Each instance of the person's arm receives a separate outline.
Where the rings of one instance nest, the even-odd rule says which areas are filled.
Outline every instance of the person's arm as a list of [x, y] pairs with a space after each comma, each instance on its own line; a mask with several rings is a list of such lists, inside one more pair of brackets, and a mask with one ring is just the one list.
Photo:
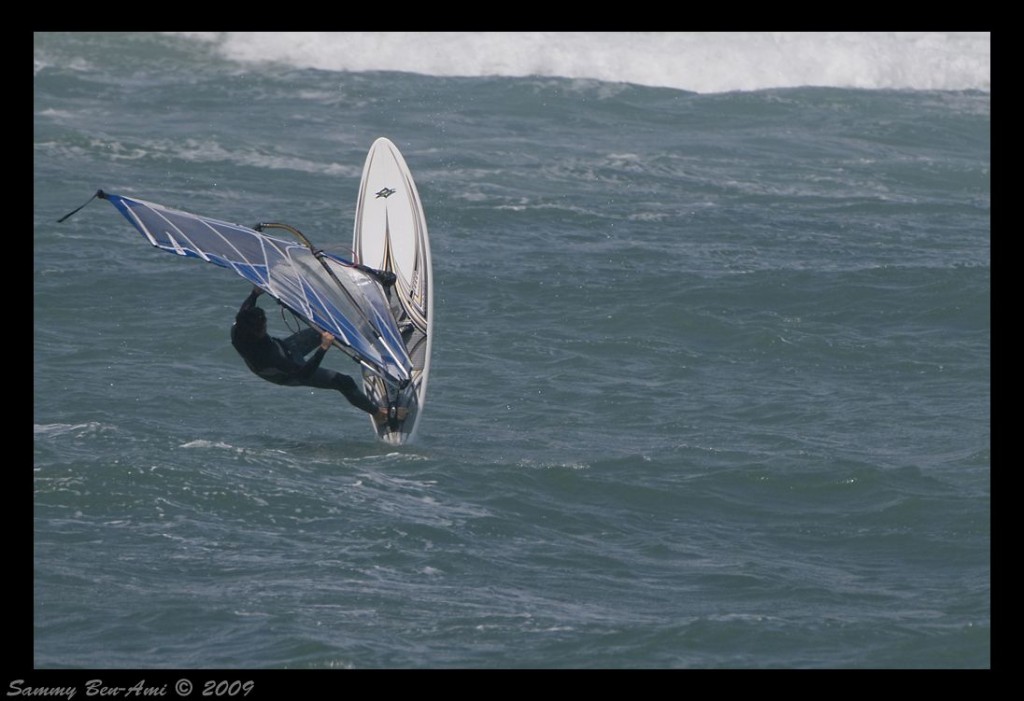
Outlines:
[[240, 313], [256, 306], [256, 301], [259, 296], [263, 294], [264, 291], [260, 288], [254, 285], [252, 290], [249, 295], [242, 304], [239, 310]]
[[315, 352], [301, 367], [296, 374], [296, 377], [303, 380], [310, 376], [319, 366], [323, 358], [333, 343], [334, 336], [328, 332], [321, 331], [321, 343]]
[[252, 290], [249, 295], [243, 302], [236, 314], [235, 321], [232, 325], [230, 331], [231, 341], [236, 350], [245, 357], [252, 352], [250, 350], [252, 344], [241, 339], [238, 333], [238, 320], [240, 315], [256, 306], [256, 300], [264, 291], [254, 285]]

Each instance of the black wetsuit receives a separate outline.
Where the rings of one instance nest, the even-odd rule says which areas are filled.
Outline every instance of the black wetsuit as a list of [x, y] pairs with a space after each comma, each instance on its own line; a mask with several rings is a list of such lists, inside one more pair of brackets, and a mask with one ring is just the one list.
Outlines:
[[[351, 377], [319, 366], [327, 350], [320, 347], [321, 335], [316, 329], [308, 328], [294, 334], [285, 339], [278, 339], [265, 334], [260, 338], [255, 339], [239, 332], [236, 324], [231, 327], [231, 343], [253, 373], [275, 384], [290, 386], [305, 386], [324, 389], [333, 389], [342, 393], [350, 403], [369, 414], [375, 414], [379, 409], [359, 388]], [[255, 289], [242, 304], [240, 312], [256, 307], [257, 294]], [[305, 356], [315, 348], [316, 352], [306, 360]]]

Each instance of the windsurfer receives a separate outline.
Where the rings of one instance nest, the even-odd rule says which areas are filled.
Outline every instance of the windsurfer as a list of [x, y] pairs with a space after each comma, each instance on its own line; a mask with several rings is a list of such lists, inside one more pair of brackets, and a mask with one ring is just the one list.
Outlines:
[[[342, 393], [352, 405], [371, 415], [379, 424], [389, 420], [388, 407], [379, 407], [362, 392], [351, 377], [319, 366], [335, 337], [328, 332], [309, 327], [281, 340], [267, 334], [265, 311], [255, 303], [264, 290], [255, 286], [241, 306], [231, 328], [231, 343], [253, 373], [272, 383], [288, 386], [303, 386], [325, 389], [334, 389]], [[403, 421], [408, 411], [403, 407], [398, 407], [395, 418]], [[315, 348], [315, 352], [307, 360], [306, 356]]]

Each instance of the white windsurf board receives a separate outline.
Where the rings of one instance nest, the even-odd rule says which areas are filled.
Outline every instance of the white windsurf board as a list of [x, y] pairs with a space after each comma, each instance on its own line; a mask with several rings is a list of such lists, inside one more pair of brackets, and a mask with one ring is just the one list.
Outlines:
[[368, 372], [363, 372], [363, 389], [379, 405], [405, 409], [408, 413], [404, 419], [373, 424], [379, 438], [386, 443], [402, 445], [414, 439], [420, 424], [425, 403], [433, 337], [433, 278], [430, 245], [425, 218], [419, 195], [406, 161], [396, 146], [389, 139], [381, 137], [372, 144], [365, 162], [358, 195], [353, 238], [353, 249], [357, 263], [396, 274], [396, 283], [387, 289], [389, 302], [413, 365], [412, 379], [404, 389], [388, 388], [380, 378]]

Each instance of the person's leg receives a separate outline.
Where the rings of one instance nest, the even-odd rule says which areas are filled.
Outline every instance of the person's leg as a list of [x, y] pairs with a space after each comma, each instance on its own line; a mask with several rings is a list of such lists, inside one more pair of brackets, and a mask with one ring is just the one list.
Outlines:
[[376, 414], [379, 408], [370, 398], [365, 395], [354, 380], [350, 377], [341, 373], [321, 367], [316, 369], [314, 373], [301, 384], [322, 389], [333, 389], [341, 392], [352, 405], [369, 414]]
[[354, 380], [349, 376], [339, 373], [335, 373], [335, 388], [342, 393], [351, 404], [370, 414], [376, 414], [379, 407], [362, 391]]

